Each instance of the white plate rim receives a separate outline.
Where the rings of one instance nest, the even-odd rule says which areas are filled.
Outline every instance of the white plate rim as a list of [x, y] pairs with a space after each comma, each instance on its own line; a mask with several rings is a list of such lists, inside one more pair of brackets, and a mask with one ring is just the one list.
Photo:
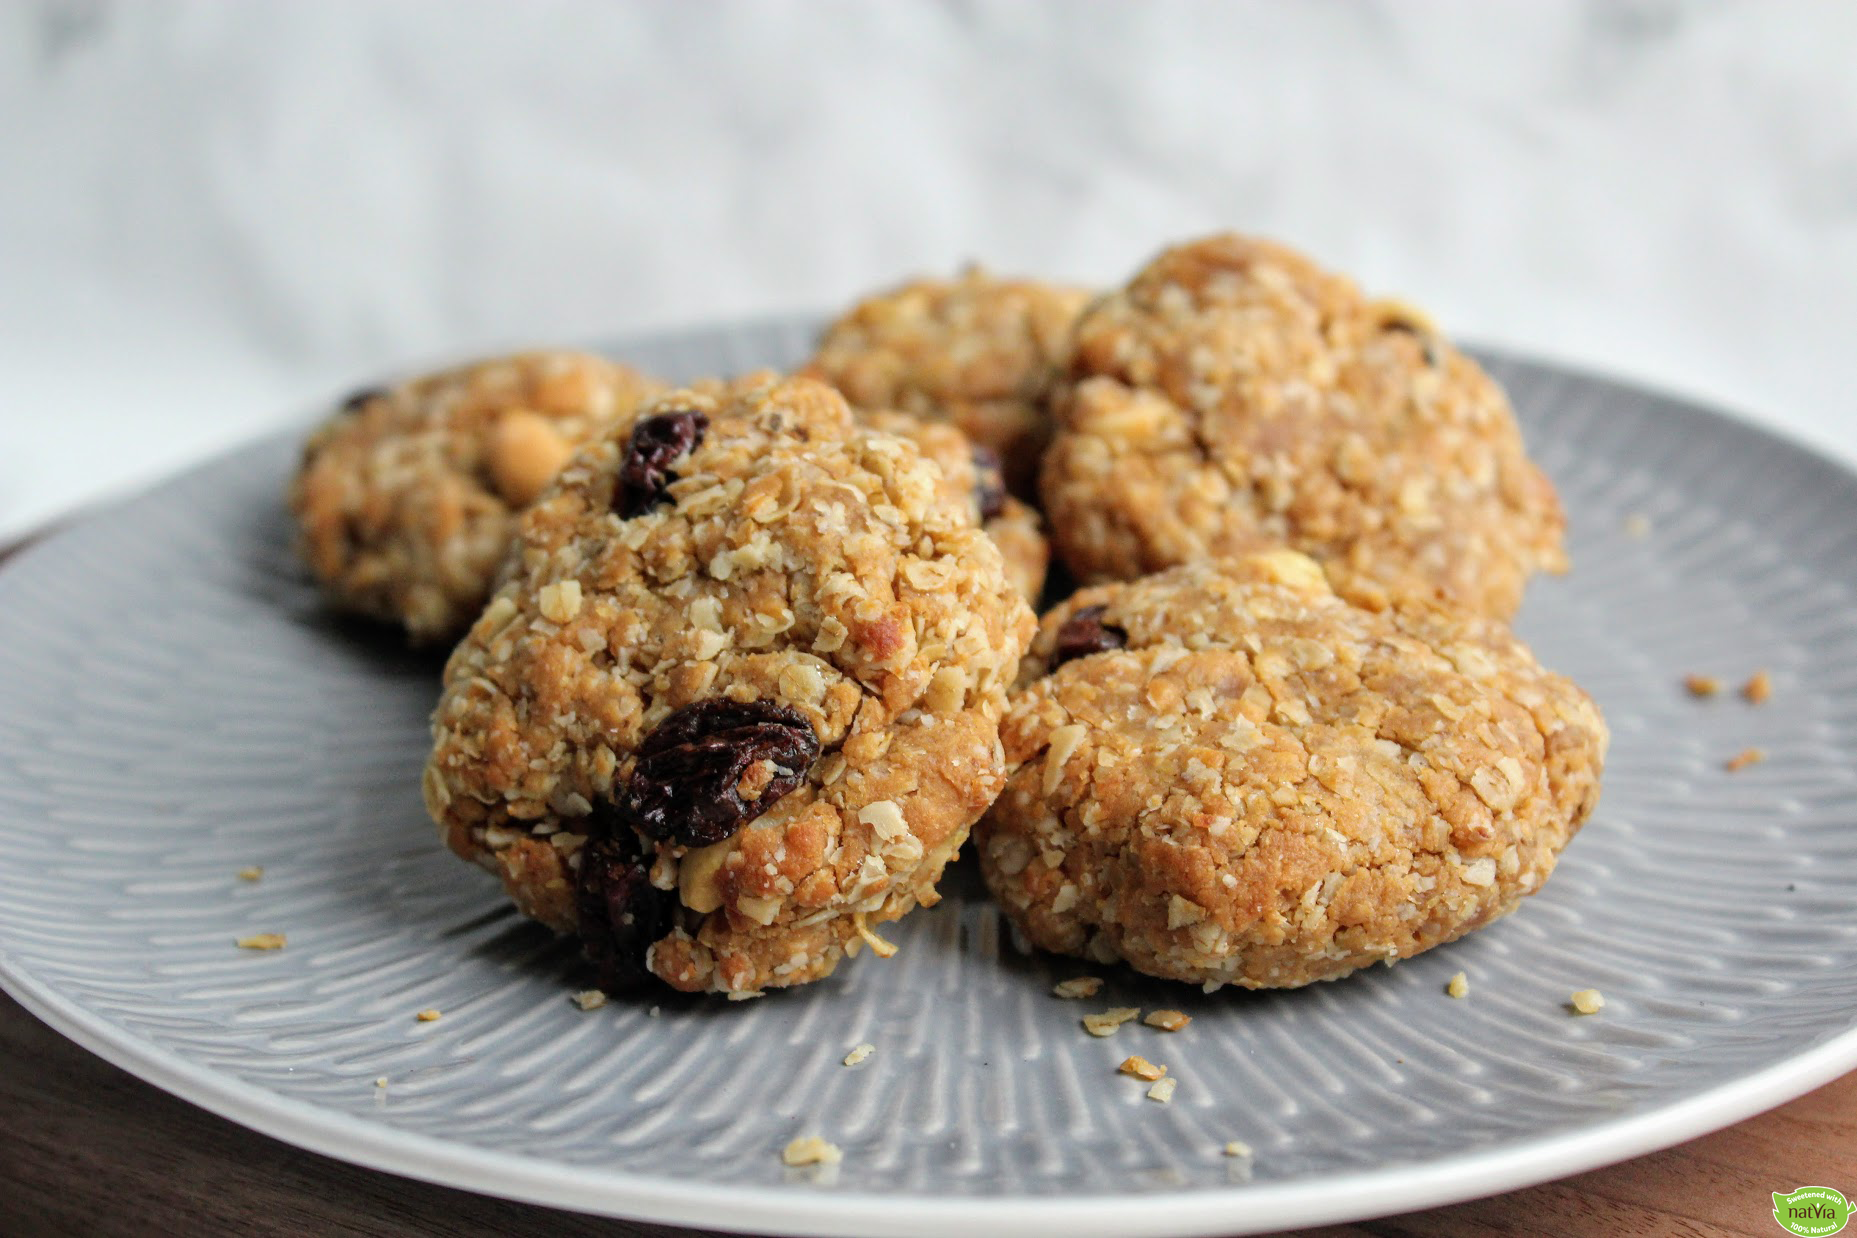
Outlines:
[[613, 1217], [703, 1228], [802, 1235], [944, 1235], [954, 1228], [977, 1233], [1024, 1232], [1030, 1224], [1075, 1236], [1237, 1234], [1358, 1220], [1440, 1206], [1550, 1181], [1659, 1150], [1740, 1121], [1831, 1081], [1857, 1066], [1857, 1029], [1798, 1055], [1662, 1109], [1428, 1166], [1397, 1166], [1306, 1181], [1203, 1190], [1177, 1195], [911, 1199], [901, 1211], [894, 1200], [872, 1193], [808, 1195], [788, 1189], [670, 1183], [617, 1169], [594, 1170], [485, 1149], [392, 1128], [251, 1087], [120, 1032], [0, 956], [0, 984], [32, 1014], [79, 1045], [169, 1093], [265, 1135], [341, 1161], [482, 1194]]

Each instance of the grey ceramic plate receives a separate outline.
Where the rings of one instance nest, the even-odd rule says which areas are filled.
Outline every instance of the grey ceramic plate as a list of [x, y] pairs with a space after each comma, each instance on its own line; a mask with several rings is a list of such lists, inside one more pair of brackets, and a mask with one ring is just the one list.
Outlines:
[[[1573, 575], [1536, 586], [1522, 625], [1545, 662], [1580, 679], [1603, 704], [1616, 735], [1602, 806], [1543, 893], [1487, 932], [1412, 961], [1299, 992], [1209, 995], [1117, 973], [1089, 1004], [1056, 1001], [1050, 984], [1086, 968], [1020, 952], [963, 871], [943, 906], [902, 922], [895, 960], [859, 959], [827, 983], [740, 1006], [663, 996], [582, 1012], [567, 997], [585, 982], [571, 951], [510, 913], [490, 879], [441, 851], [417, 790], [437, 667], [376, 633], [328, 620], [293, 562], [279, 497], [296, 442], [274, 439], [220, 460], [46, 542], [0, 573], [0, 979], [28, 1008], [102, 1055], [196, 1103], [299, 1145], [400, 1173], [572, 1208], [726, 1228], [858, 1233], [1059, 1228], [1068, 1233], [1242, 1231], [1392, 1212], [1540, 1181], [1674, 1142], [1775, 1104], [1857, 1064], [1857, 478], [1802, 450], [1709, 412], [1595, 379], [1499, 358], [1536, 450], [1572, 512]], [[622, 342], [616, 353], [684, 376], [792, 360], [805, 345], [804, 322]], [[1105, 1041], [1082, 1034], [1079, 1014], [1113, 1004], [1182, 1007], [1195, 1021], [1175, 1036], [1136, 1025]], [[1774, 671], [1772, 703], [1690, 700], [1678, 680], [1692, 670], [1737, 680], [1760, 666]], [[801, 1132], [828, 1136], [847, 1154], [835, 1176], [783, 1170], [778, 1150]], [[1165, 1107], [1113, 1068], [1130, 1051], [1169, 1063], [1180, 1089]], [[1593, 986], [1610, 1002], [1597, 1018], [1570, 1015], [1568, 994]], [[282, 953], [237, 951], [234, 937], [284, 931]], [[1734, 775], [1721, 762], [1753, 744], [1772, 758]], [[856, 1069], [839, 1063], [862, 1040], [877, 1051]], [[1473, 986], [1462, 1002], [1443, 993], [1459, 969]], [[1231, 1138], [1256, 1149], [1248, 1160], [1220, 1154]]]

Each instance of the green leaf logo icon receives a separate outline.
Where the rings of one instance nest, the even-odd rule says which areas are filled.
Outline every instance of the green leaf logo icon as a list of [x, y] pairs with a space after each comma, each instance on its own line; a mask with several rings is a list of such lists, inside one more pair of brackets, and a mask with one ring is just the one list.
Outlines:
[[1844, 1230], [1851, 1218], [1852, 1206], [1842, 1193], [1832, 1188], [1817, 1186], [1804, 1186], [1785, 1194], [1772, 1193], [1775, 1221], [1789, 1233], [1806, 1238], [1827, 1238]]

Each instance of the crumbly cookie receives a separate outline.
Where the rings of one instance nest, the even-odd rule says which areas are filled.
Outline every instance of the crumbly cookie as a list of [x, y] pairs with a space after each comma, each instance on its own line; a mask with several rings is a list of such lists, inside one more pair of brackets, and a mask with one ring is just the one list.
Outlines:
[[1137, 581], [1086, 588], [1044, 617], [1001, 732], [1013, 776], [976, 833], [983, 876], [1008, 915], [1039, 948], [1131, 966], [1162, 978], [1248, 987], [1288, 987], [1336, 977], [1373, 962], [1405, 958], [1489, 923], [1539, 887], [1596, 803], [1608, 732], [1594, 703], [1570, 681], [1545, 671], [1500, 622], [1433, 607], [1371, 612], [1338, 599], [1312, 559], [1283, 549], [1237, 560], [1186, 565]]
[[1009, 579], [1031, 605], [1036, 606], [1043, 590], [1051, 553], [1037, 510], [1006, 493], [998, 457], [990, 448], [973, 443], [952, 423], [932, 421], [891, 410], [857, 413], [860, 424], [910, 439], [926, 457], [938, 465], [955, 494], [969, 497], [985, 530], [999, 549]]
[[525, 513], [505, 581], [448, 663], [424, 785], [427, 806], [454, 851], [498, 873], [522, 910], [562, 932], [578, 932], [608, 988], [654, 975], [679, 989], [740, 995], [821, 978], [865, 940], [882, 949], [870, 926], [936, 901], [935, 880], [1005, 781], [997, 730], [1008, 687], [1035, 624], [971, 505], [908, 440], [856, 426], [844, 398], [824, 384], [796, 379], [665, 394], [581, 450], [548, 493]]
[[919, 279], [863, 300], [829, 326], [813, 359], [802, 372], [834, 384], [859, 408], [900, 410], [927, 419], [949, 421], [1000, 458], [1009, 490], [1028, 499], [1034, 493], [1039, 456], [1049, 436], [1049, 422], [1041, 403], [1045, 388], [1065, 353], [1071, 326], [1091, 295], [1083, 290], [1033, 281], [998, 278], [972, 266], [953, 280]]
[[1057, 553], [1081, 581], [1128, 579], [1176, 564], [1285, 544], [1322, 560], [1337, 587], [1358, 603], [1379, 607], [1405, 599], [1435, 601], [1504, 619], [1514, 614], [1532, 572], [1565, 570], [1562, 512], [1550, 482], [1528, 459], [1504, 393], [1482, 369], [1451, 346], [1419, 312], [1395, 302], [1365, 300], [1353, 283], [1269, 242], [1226, 234], [1168, 250], [1079, 319], [1069, 369], [1051, 395], [1057, 430], [1042, 467], [1041, 490]]
[[403, 625], [417, 642], [441, 642], [461, 632], [480, 611], [514, 528], [513, 517], [540, 493], [578, 445], [611, 420], [628, 415], [662, 384], [626, 366], [577, 352], [533, 352], [447, 370], [391, 388], [358, 391], [310, 437], [288, 497], [299, 523], [301, 552], [329, 596], [343, 608]]

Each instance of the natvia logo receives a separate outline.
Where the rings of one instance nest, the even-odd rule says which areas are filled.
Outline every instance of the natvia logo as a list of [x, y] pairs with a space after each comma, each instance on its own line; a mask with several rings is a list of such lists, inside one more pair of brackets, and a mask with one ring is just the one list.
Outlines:
[[1795, 1189], [1790, 1194], [1772, 1193], [1775, 1220], [1788, 1232], [1808, 1238], [1821, 1238], [1838, 1233], [1844, 1229], [1851, 1217], [1852, 1207], [1843, 1195], [1835, 1189], [1819, 1186], [1808, 1186]]

